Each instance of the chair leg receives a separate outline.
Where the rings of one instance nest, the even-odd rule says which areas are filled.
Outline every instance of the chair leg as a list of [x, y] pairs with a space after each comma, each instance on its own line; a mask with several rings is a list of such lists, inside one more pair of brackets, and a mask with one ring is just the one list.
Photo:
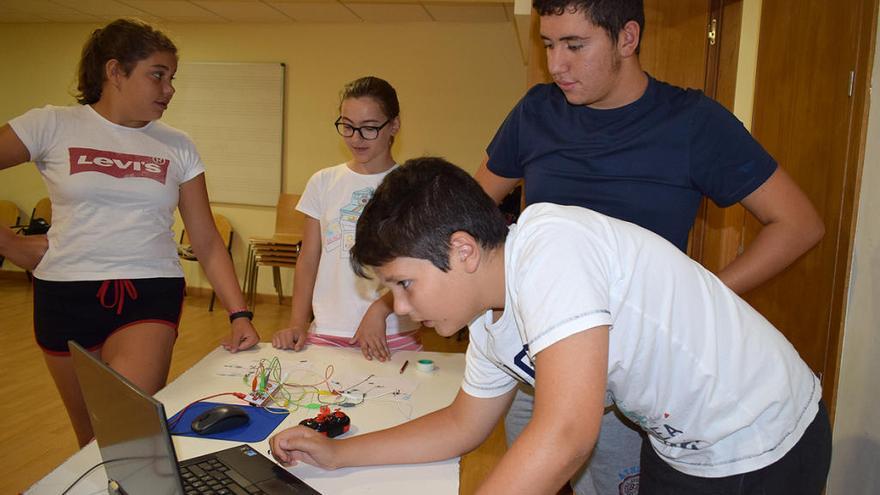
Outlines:
[[252, 244], [249, 244], [248, 249], [245, 273], [244, 278], [244, 285], [245, 305], [252, 311], [254, 311], [254, 297], [257, 266], [256, 261], [255, 251]]
[[280, 268], [276, 266], [273, 266], [273, 275], [274, 283], [278, 297], [279, 305], [283, 304], [283, 292], [281, 279], [280, 272]]
[[210, 301], [209, 308], [209, 312], [212, 312], [214, 308], [214, 305], [216, 297], [216, 292], [212, 290], [212, 295]]

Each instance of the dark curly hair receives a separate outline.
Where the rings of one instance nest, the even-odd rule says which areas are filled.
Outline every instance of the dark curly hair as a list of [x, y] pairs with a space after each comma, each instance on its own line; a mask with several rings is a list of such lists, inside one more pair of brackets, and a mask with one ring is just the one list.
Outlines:
[[94, 30], [83, 48], [78, 70], [77, 101], [81, 104], [93, 104], [100, 100], [105, 79], [105, 68], [107, 61], [115, 59], [120, 63], [127, 76], [138, 62], [157, 52], [166, 52], [176, 55], [177, 49], [173, 42], [164, 34], [142, 21], [130, 19], [118, 19], [101, 28]]
[[457, 231], [467, 232], [487, 250], [502, 246], [509, 231], [504, 217], [495, 203], [467, 172], [443, 159], [435, 157], [424, 157], [409, 160], [386, 176], [365, 208], [357, 223], [355, 243], [350, 252], [350, 263], [358, 276], [367, 277], [366, 267], [380, 267], [396, 258], [407, 257], [428, 260], [440, 270], [449, 271], [450, 236]]
[[[533, 7], [540, 16], [555, 15], [561, 15], [566, 12], [582, 12], [596, 25], [606, 30], [616, 44], [620, 32], [626, 23], [630, 21], [636, 21], [640, 28], [641, 33], [644, 33], [645, 21], [643, 0], [533, 0]], [[639, 52], [638, 46], [635, 53]]]

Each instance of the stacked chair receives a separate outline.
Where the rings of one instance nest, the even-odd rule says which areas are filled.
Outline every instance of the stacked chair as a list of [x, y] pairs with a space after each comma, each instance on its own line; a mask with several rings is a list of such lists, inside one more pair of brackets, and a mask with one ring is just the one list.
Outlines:
[[279, 304], [282, 304], [283, 294], [280, 267], [294, 268], [300, 251], [305, 219], [305, 215], [294, 209], [301, 196], [293, 194], [281, 194], [276, 209], [275, 233], [272, 237], [266, 238], [252, 237], [249, 241], [244, 283], [245, 298], [248, 307], [252, 312], [255, 307], [259, 266], [271, 266], [273, 270], [274, 284], [278, 297]]

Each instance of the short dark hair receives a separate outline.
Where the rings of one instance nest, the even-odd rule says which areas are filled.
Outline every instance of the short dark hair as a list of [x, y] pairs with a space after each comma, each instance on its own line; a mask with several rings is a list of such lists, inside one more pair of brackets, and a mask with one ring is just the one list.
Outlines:
[[504, 217], [494, 202], [467, 172], [443, 159], [436, 157], [422, 157], [409, 160], [386, 176], [365, 208], [357, 223], [355, 244], [350, 251], [350, 262], [358, 276], [367, 277], [365, 267], [379, 267], [399, 257], [407, 257], [427, 260], [444, 272], [449, 270], [450, 237], [457, 231], [467, 232], [487, 251], [504, 244], [508, 231]]
[[347, 99], [369, 97], [374, 99], [379, 105], [387, 119], [392, 119], [398, 116], [400, 112], [400, 107], [396, 91], [392, 85], [385, 80], [374, 76], [366, 76], [355, 80], [345, 85], [340, 96], [340, 113], [341, 111], [341, 103]]
[[105, 79], [105, 66], [108, 61], [115, 59], [121, 64], [124, 74], [128, 75], [137, 63], [156, 52], [166, 52], [176, 55], [177, 49], [173, 42], [164, 34], [142, 21], [131, 19], [118, 19], [101, 28], [95, 29], [83, 47], [78, 72], [77, 101], [83, 105], [96, 103], [100, 100]]
[[[640, 32], [644, 33], [645, 18], [643, 0], [533, 0], [533, 7], [540, 16], [555, 15], [561, 15], [566, 12], [582, 12], [594, 24], [606, 30], [613, 41], [617, 42], [620, 32], [628, 21], [636, 21], [640, 28]], [[638, 46], [635, 53], [639, 52]]]

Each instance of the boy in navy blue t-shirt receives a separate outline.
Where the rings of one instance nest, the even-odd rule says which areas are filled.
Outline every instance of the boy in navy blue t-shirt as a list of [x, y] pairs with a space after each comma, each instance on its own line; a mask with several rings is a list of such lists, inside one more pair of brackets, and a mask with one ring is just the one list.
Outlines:
[[[487, 148], [487, 157], [475, 177], [497, 203], [522, 179], [526, 205], [541, 202], [582, 206], [616, 218], [630, 221], [661, 235], [683, 251], [687, 248], [688, 234], [703, 196], [724, 207], [740, 203], [765, 226], [744, 252], [716, 275], [740, 295], [772, 277], [817, 243], [823, 233], [822, 221], [802, 191], [731, 113], [699, 91], [678, 88], [652, 78], [641, 69], [638, 54], [645, 19], [642, 0], [535, 0], [533, 5], [540, 16], [540, 33], [547, 51], [548, 70], [554, 83], [534, 85], [512, 110]], [[603, 418], [602, 435], [585, 474], [572, 481], [577, 494], [637, 493], [640, 437], [609, 413]], [[519, 393], [505, 422], [509, 445], [531, 418], [532, 396]]]

